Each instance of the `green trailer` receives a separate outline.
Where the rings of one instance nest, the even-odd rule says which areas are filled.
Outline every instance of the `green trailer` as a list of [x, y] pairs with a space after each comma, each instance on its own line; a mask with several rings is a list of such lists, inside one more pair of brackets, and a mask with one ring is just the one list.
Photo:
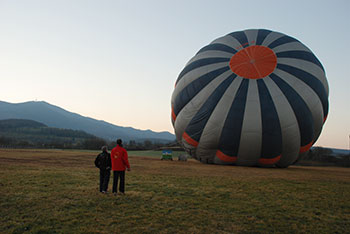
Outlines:
[[172, 150], [164, 150], [163, 149], [162, 154], [161, 160], [173, 160], [172, 155]]

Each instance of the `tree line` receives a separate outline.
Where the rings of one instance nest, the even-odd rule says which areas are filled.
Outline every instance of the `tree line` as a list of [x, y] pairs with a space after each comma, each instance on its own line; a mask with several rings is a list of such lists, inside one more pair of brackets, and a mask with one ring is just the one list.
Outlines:
[[[104, 139], [96, 137], [89, 138], [78, 141], [74, 140], [73, 138], [69, 139], [54, 139], [56, 140], [41, 142], [43, 141], [31, 141], [2, 136], [0, 136], [0, 148], [27, 148], [60, 149], [77, 149], [96, 150], [100, 150], [102, 146], [108, 146], [109, 150], [116, 146], [116, 141], [108, 141]], [[150, 140], [139, 141], [131, 140], [124, 143], [124, 147], [128, 150], [152, 150], [161, 148], [166, 146], [170, 143], [160, 143], [154, 142]], [[174, 145], [174, 142], [171, 142], [170, 145]]]
[[[102, 146], [106, 145], [111, 148], [116, 146], [116, 142], [106, 140], [87, 133], [83, 131], [79, 130], [65, 129], [49, 127], [41, 123], [32, 120], [20, 119], [7, 119], [5, 120], [0, 120], [0, 147], [15, 148], [46, 148], [69, 149], [81, 149], [96, 150], [101, 149]], [[148, 139], [140, 141], [132, 140], [123, 143], [125, 147], [130, 150], [146, 150], [155, 149], [167, 145], [164, 143], [159, 143]]]
[[332, 149], [328, 148], [320, 147], [312, 147], [307, 154], [302, 155], [298, 160], [295, 165], [317, 166], [335, 166], [346, 167], [350, 167], [350, 157], [349, 150], [347, 154], [345, 150], [344, 149], [344, 153], [334, 153]]

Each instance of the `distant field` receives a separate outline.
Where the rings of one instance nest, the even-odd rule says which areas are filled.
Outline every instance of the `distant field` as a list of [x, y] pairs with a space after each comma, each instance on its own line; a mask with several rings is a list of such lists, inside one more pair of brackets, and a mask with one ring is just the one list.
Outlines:
[[[128, 155], [131, 156], [147, 157], [158, 158], [160, 159], [162, 156], [162, 151], [160, 150], [141, 150], [137, 151], [128, 151]], [[67, 151], [85, 152], [89, 153], [96, 154], [96, 155], [100, 153], [100, 151], [94, 150], [64, 150]], [[179, 155], [185, 154], [185, 152], [183, 151], [173, 151], [172, 154], [173, 160], [177, 160]], [[56, 151], [60, 151], [62, 150], [58, 150]]]
[[[130, 151], [127, 153], [131, 156], [151, 157], [156, 158], [161, 158], [162, 156], [162, 151], [146, 150], [144, 151]], [[179, 155], [185, 154], [185, 152], [183, 151], [173, 151], [172, 154], [173, 159], [176, 160], [178, 159]]]
[[91, 151], [45, 150], [16, 150], [0, 149], [0, 233], [180, 233], [270, 233], [274, 232], [285, 233], [348, 233], [350, 229], [350, 168], [292, 166], [286, 169], [257, 168], [211, 165], [205, 165], [193, 160], [185, 162], [160, 160], [161, 152], [151, 152], [147, 155], [136, 152], [129, 152], [132, 171], [126, 174], [126, 195], [116, 197], [111, 194], [103, 195], [98, 192], [98, 171], [93, 164], [97, 152]]

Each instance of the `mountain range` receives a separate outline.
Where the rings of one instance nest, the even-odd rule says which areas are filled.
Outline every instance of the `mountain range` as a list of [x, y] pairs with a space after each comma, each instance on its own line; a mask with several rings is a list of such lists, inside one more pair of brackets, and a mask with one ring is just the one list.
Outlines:
[[115, 140], [119, 137], [125, 141], [135, 140], [137, 142], [146, 140], [150, 140], [154, 142], [165, 143], [170, 142], [175, 140], [175, 136], [168, 132], [156, 132], [149, 130], [140, 130], [130, 127], [124, 127], [115, 125], [102, 120], [98, 120], [80, 115], [76, 113], [70, 112], [59, 107], [48, 103], [44, 101], [32, 101], [21, 103], [11, 103], [0, 101], [0, 120], [9, 119], [27, 119], [36, 121], [44, 124], [49, 127], [69, 129], [84, 131], [88, 133], [107, 140]]

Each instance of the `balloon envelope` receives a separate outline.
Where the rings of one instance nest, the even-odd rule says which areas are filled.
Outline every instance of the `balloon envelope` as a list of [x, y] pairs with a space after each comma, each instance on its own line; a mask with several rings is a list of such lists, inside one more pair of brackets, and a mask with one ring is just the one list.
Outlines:
[[302, 153], [306, 153], [317, 139], [320, 134], [328, 113], [328, 86], [323, 66], [313, 53], [306, 46], [296, 39], [281, 33], [263, 29], [254, 29], [235, 32], [219, 38], [201, 49], [186, 65], [178, 76], [171, 100], [172, 110], [171, 117], [177, 139], [189, 154], [204, 163], [244, 165], [245, 166], [273, 166], [286, 167], [294, 163]]

